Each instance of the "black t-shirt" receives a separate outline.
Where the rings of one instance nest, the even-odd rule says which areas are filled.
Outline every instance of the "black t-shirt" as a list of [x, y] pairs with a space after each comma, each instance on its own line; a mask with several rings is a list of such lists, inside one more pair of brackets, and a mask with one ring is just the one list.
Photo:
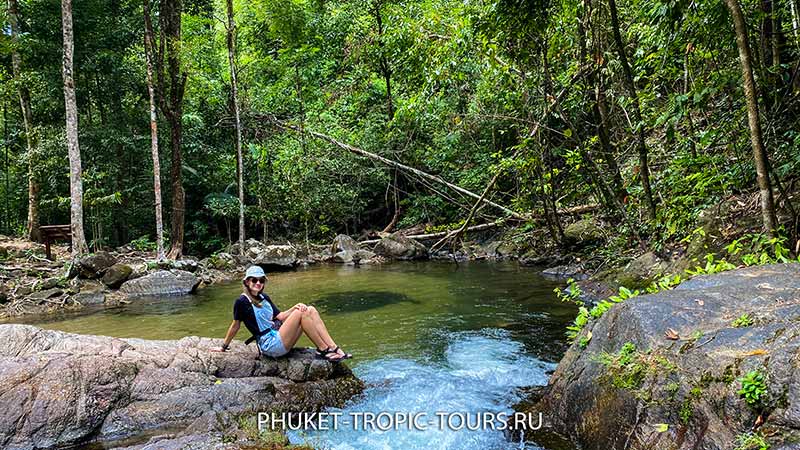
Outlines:
[[[256, 319], [255, 312], [249, 299], [243, 294], [234, 302], [233, 315], [233, 319], [239, 321], [243, 322], [252, 335], [258, 336], [261, 330]], [[262, 301], [266, 300], [273, 310], [272, 318], [273, 322], [277, 317], [280, 311], [266, 294], [261, 293]]]

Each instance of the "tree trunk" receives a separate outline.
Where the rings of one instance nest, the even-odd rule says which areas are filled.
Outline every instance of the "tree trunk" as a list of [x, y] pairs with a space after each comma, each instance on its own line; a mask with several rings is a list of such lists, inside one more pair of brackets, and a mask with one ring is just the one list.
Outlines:
[[227, 16], [228, 22], [227, 39], [228, 55], [230, 70], [232, 94], [232, 100], [234, 112], [235, 124], [235, 144], [237, 156], [238, 193], [239, 197], [239, 240], [238, 238], [240, 253], [244, 251], [245, 230], [244, 207], [243, 161], [241, 143], [242, 137], [241, 128], [240, 111], [238, 99], [238, 85], [236, 63], [236, 32], [233, 8], [233, 0], [226, 0], [227, 6]]
[[11, 211], [9, 203], [10, 182], [9, 169], [9, 151], [11, 143], [9, 142], [7, 102], [3, 101], [3, 124], [4, 162], [5, 181], [4, 202], [5, 207], [3, 215], [4, 233], [11, 235]]
[[150, 4], [149, 0], [143, 0], [143, 6], [145, 30], [144, 37], [144, 47], [145, 51], [147, 84], [150, 110], [151, 152], [153, 163], [155, 214], [156, 225], [157, 257], [159, 261], [165, 258], [163, 238], [162, 197], [161, 192], [159, 151], [156, 100], [153, 75], [154, 67], [153, 61], [154, 43], [154, 35], [150, 12]]
[[655, 221], [656, 215], [656, 211], [650, 184], [650, 175], [648, 159], [648, 149], [645, 140], [645, 128], [642, 118], [640, 105], [634, 82], [631, 68], [628, 62], [624, 44], [621, 36], [616, 4], [615, 0], [609, 0], [609, 6], [612, 25], [613, 37], [623, 70], [624, 80], [624, 84], [632, 101], [633, 131], [636, 137], [636, 144], [640, 162], [639, 172], [644, 193], [644, 199], [648, 218]]
[[[697, 157], [694, 126], [690, 108], [689, 108], [687, 100], [686, 114], [689, 132], [689, 138], [690, 152], [693, 159]], [[689, 90], [689, 72], [690, 54], [692, 50], [690, 43], [686, 49], [684, 63], [684, 79], [683, 94], [688, 96]]]
[[596, 117], [597, 131], [603, 154], [603, 158], [611, 174], [611, 188], [614, 194], [620, 202], [623, 202], [627, 194], [626, 190], [623, 186], [623, 182], [619, 168], [616, 159], [616, 152], [609, 135], [609, 126], [607, 106], [604, 87], [601, 76], [599, 74], [596, 78], [595, 99], [595, 105], [594, 112]]
[[380, 52], [380, 70], [385, 82], [387, 91], [386, 96], [388, 121], [392, 120], [394, 116], [394, 112], [393, 99], [391, 89], [391, 70], [385, 52], [385, 45], [383, 41], [383, 28], [381, 10], [382, 2], [375, 0], [373, 12], [374, 12], [377, 25], [378, 41]]
[[26, 229], [26, 237], [33, 241], [40, 241], [39, 226], [38, 199], [39, 187], [35, 169], [36, 163], [36, 139], [32, 126], [33, 118], [29, 91], [22, 80], [21, 58], [18, 51], [19, 43], [19, 8], [17, 0], [8, 0], [8, 12], [12, 45], [12, 51], [11, 55], [13, 76], [18, 86], [18, 93], [21, 107], [26, 139], [28, 160], [28, 215]]
[[74, 51], [72, 13], [72, 0], [62, 0], [63, 60], [63, 77], [66, 119], [66, 131], [70, 168], [71, 219], [72, 251], [72, 256], [78, 256], [88, 251], [83, 228], [83, 208], [82, 197], [83, 193], [81, 161], [78, 137], [78, 118], [73, 70], [73, 57]]
[[[182, 5], [180, 0], [161, 0], [159, 12], [161, 31], [159, 46], [159, 56], [157, 60], [157, 70], [161, 109], [170, 125], [171, 157], [172, 210], [171, 217], [171, 247], [167, 256], [172, 259], [179, 259], [182, 254], [184, 235], [185, 207], [185, 194], [182, 182], [182, 123], [183, 101], [187, 76], [181, 67], [181, 17]], [[169, 79], [168, 94], [163, 67], [164, 59], [166, 57]]]
[[738, 0], [725, 0], [725, 4], [729, 10], [733, 20], [743, 79], [743, 86], [747, 105], [751, 142], [757, 174], [757, 181], [759, 185], [763, 225], [764, 230], [771, 235], [775, 234], [777, 223], [768, 169], [769, 165], [768, 158], [762, 140], [756, 88], [753, 72], [752, 60], [747, 33], [747, 27]]

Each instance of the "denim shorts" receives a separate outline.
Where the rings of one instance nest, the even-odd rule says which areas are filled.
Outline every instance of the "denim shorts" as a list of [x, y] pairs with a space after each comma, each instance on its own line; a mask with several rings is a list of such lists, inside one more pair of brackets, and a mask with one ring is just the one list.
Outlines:
[[272, 357], [279, 357], [288, 353], [288, 351], [285, 347], [278, 332], [273, 329], [268, 333], [259, 338], [258, 342], [259, 348], [262, 354]]

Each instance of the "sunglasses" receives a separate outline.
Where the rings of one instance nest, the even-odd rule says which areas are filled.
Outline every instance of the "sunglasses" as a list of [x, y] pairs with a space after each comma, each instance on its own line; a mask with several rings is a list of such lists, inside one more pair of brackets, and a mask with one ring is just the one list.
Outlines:
[[253, 284], [265, 284], [266, 282], [266, 278], [248, 278], [248, 281]]

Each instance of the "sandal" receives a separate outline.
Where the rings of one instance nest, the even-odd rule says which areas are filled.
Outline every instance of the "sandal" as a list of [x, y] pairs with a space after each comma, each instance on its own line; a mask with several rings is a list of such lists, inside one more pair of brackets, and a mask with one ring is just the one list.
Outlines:
[[337, 346], [328, 352], [333, 353], [339, 356], [340, 357], [335, 360], [338, 361], [352, 358], [354, 356], [351, 354], [347, 353], [342, 350]]
[[324, 358], [326, 355], [334, 351], [329, 348], [323, 349], [316, 348], [316, 354], [319, 356]]

